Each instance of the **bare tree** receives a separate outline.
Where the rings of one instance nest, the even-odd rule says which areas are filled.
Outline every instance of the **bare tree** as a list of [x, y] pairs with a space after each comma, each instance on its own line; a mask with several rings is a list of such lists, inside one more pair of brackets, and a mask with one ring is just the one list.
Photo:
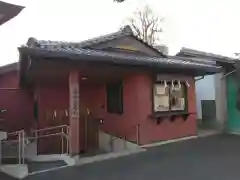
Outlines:
[[128, 21], [134, 32], [139, 38], [148, 43], [151, 45], [155, 45], [156, 41], [160, 40], [159, 39], [159, 36], [162, 31], [162, 26], [161, 26], [164, 19], [163, 17], [156, 15], [153, 11], [149, 6], [145, 6], [143, 9], [139, 9], [135, 12], [134, 13], [133, 17], [129, 18]]
[[126, 0], [113, 0], [114, 2], [121, 3], [125, 1]]
[[234, 53], [236, 57], [240, 59], [240, 53]]

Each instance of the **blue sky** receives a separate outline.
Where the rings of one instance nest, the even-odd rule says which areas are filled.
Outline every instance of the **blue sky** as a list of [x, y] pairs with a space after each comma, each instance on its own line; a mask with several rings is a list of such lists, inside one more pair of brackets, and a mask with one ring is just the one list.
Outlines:
[[72, 41], [79, 41], [107, 33], [114, 32], [125, 23], [125, 19], [131, 15], [136, 8], [140, 8], [147, 4], [158, 14], [165, 17], [165, 21], [163, 25], [164, 33], [161, 42], [167, 44], [170, 48], [171, 53], [175, 53], [183, 46], [229, 56], [233, 56], [233, 53], [240, 52], [240, 29], [239, 20], [240, 14], [238, 1], [234, 0], [141, 0], [128, 0], [124, 3], [120, 4], [115, 3], [111, 0], [4, 0], [4, 1], [21, 5], [27, 7], [17, 17], [0, 27], [0, 47], [1, 51], [0, 56], [1, 60], [0, 65], [7, 64], [18, 60], [18, 56], [17, 47], [25, 43], [29, 37], [35, 37], [38, 39]]

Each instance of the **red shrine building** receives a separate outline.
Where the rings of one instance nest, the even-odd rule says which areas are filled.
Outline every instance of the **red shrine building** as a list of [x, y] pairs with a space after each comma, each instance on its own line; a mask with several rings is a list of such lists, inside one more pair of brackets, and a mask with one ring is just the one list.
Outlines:
[[[221, 72], [222, 68], [210, 62], [202, 62], [186, 57], [166, 56], [151, 46], [136, 37], [128, 26], [116, 32], [77, 43], [73, 42], [62, 42], [38, 40], [30, 37], [27, 44], [19, 47], [19, 62], [5, 66], [0, 68], [0, 108], [5, 111], [1, 114], [1, 128], [8, 132], [24, 129], [28, 135], [32, 129], [40, 129], [54, 126], [69, 125], [70, 154], [76, 154], [99, 148], [99, 131], [115, 136], [140, 145], [194, 135], [197, 133], [195, 82], [195, 77]], [[54, 153], [59, 151], [58, 140], [54, 139], [39, 140], [38, 153]]]

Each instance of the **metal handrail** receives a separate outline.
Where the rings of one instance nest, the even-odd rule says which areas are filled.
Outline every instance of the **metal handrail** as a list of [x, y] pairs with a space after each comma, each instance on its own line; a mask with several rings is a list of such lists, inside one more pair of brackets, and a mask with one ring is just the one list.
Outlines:
[[7, 133], [8, 136], [14, 135], [18, 135], [20, 133], [24, 131], [25, 130], [18, 130], [20, 131], [10, 132], [12, 133]]
[[29, 137], [26, 139], [30, 140], [35, 139], [46, 138], [52, 136], [58, 136], [63, 134], [61, 133], [52, 133], [54, 134], [40, 135], [36, 137], [36, 136]]
[[8, 132], [8, 136], [13, 136], [13, 135], [17, 137], [17, 139], [15, 140], [4, 140], [0, 143], [4, 143], [11, 142], [11, 143], [16, 142], [18, 143], [18, 156], [19, 164], [25, 164], [25, 131], [23, 130], [18, 131], [9, 133]]
[[10, 142], [14, 143], [19, 141], [17, 140], [3, 140], [0, 142], [5, 143], [12, 143]]
[[[4, 143], [9, 143], [11, 144], [16, 143], [18, 147], [18, 156], [18, 163], [21, 164], [25, 164], [25, 149], [26, 141], [33, 139], [46, 138], [52, 136], [61, 136], [61, 152], [63, 155], [64, 151], [64, 138], [65, 138], [67, 143], [66, 146], [66, 153], [69, 154], [69, 126], [65, 125], [61, 125], [59, 126], [49, 127], [40, 129], [32, 130], [33, 133], [34, 131], [35, 136], [29, 137], [26, 138], [25, 131], [23, 130], [8, 133], [8, 137], [12, 137], [15, 139], [5, 140], [1, 141], [1, 143], [6, 144]], [[57, 133], [43, 134], [44, 135], [38, 134], [41, 132], [53, 130], [54, 129], [59, 129], [62, 131]], [[66, 131], [65, 129], [66, 127]]]
[[[7, 133], [7, 137], [14, 136], [18, 137], [20, 133], [23, 133], [25, 131], [23, 130], [18, 130], [20, 131], [10, 132], [12, 133]], [[13, 139], [9, 140], [4, 140], [0, 141], [3, 143], [10, 142], [14, 142], [12, 143], [17, 142], [18, 142], [18, 139], [12, 140]]]
[[[27, 138], [30, 139], [34, 139], [45, 138], [53, 136], [61, 136], [61, 152], [63, 155], [64, 151], [64, 143], [63, 138], [65, 138], [67, 143], [66, 151], [68, 151], [65, 153], [69, 154], [69, 126], [67, 125], [58, 125], [60, 126], [56, 126], [48, 127], [40, 129], [32, 130], [32, 132], [36, 135], [33, 137]], [[38, 134], [41, 132], [45, 132], [50, 130], [54, 130], [55, 129], [60, 129], [61, 131], [62, 132], [54, 133], [47, 134], [41, 135]], [[65, 134], [64, 128], [66, 128], [66, 132]]]
[[34, 129], [31, 131], [37, 132], [46, 131], [56, 129], [64, 128], [64, 127], [68, 128], [70, 126], [66, 125], [61, 125], [57, 126], [50, 126], [45, 128], [39, 129]]

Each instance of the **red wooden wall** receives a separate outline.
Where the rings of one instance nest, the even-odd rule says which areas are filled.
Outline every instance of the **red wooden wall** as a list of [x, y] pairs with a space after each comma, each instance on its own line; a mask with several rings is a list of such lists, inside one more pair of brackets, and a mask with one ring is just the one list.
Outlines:
[[1, 114], [1, 117], [3, 121], [0, 122], [0, 127], [8, 132], [16, 131], [17, 130], [24, 129], [27, 131], [29, 131], [32, 125], [33, 119], [33, 95], [30, 90], [20, 89], [18, 87], [18, 78], [17, 71], [13, 71], [0, 76], [0, 108], [2, 109], [6, 109], [7, 111], [6, 112]]
[[[95, 117], [104, 119], [104, 124], [100, 126], [104, 130], [112, 134], [119, 136], [127, 135], [127, 138], [131, 140], [136, 140], [136, 130], [132, 127], [140, 123], [140, 140], [141, 144], [144, 144], [156, 141], [165, 140], [196, 134], [196, 115], [194, 114], [188, 117], [186, 121], [180, 118], [172, 122], [169, 120], [164, 120], [161, 124], [157, 124], [154, 120], [147, 118], [152, 112], [152, 89], [153, 83], [150, 75], [143, 73], [129, 75], [130, 76], [124, 78], [124, 113], [121, 115], [111, 114], [107, 113], [105, 84], [93, 86], [80, 85], [80, 109], [84, 109], [89, 108]], [[0, 108], [7, 109], [6, 113], [4, 116], [5, 122], [4, 128], [9, 132], [21, 129], [23, 128], [27, 130], [31, 128], [34, 121], [33, 118], [33, 93], [26, 89], [21, 89], [6, 90], [0, 89]], [[60, 87], [52, 85], [51, 87], [38, 87], [39, 98], [39, 128], [43, 128], [47, 126], [51, 126], [51, 123], [46, 121], [44, 114], [49, 109], [68, 109], [69, 103], [69, 97], [68, 86], [67, 83], [65, 87]], [[17, 72], [10, 72], [0, 77], [0, 88], [18, 88], [18, 81]], [[188, 90], [188, 108], [189, 112], [196, 113], [195, 83], [193, 78], [189, 77], [188, 79], [190, 86]], [[80, 132], [81, 147], [84, 147], [84, 124], [80, 124], [81, 134]], [[68, 118], [63, 122], [56, 122], [56, 124], [68, 124]], [[0, 126], [4, 127], [1, 123]]]

